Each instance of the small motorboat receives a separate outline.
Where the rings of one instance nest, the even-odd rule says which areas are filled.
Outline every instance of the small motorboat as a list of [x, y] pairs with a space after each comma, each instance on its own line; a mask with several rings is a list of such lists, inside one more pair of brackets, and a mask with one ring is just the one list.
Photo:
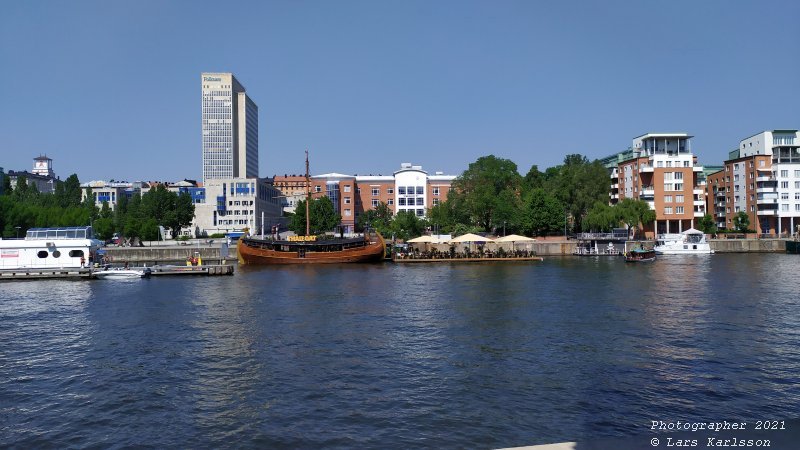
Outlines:
[[146, 267], [142, 268], [120, 268], [106, 267], [99, 270], [96, 270], [92, 272], [93, 277], [100, 279], [132, 279], [148, 277], [151, 273], [151, 269]]
[[634, 249], [624, 254], [625, 262], [648, 262], [656, 260], [656, 252], [651, 249]]

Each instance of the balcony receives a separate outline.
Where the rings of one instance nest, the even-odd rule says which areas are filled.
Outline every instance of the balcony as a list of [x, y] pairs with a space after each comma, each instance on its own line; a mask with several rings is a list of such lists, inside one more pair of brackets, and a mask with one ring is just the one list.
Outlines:
[[654, 186], [650, 185], [651, 186], [643, 186], [640, 195], [640, 197], [654, 197], [655, 195], [655, 191]]
[[726, 216], [724, 212], [718, 212], [714, 215], [718, 218], [722, 218], [723, 220]]
[[778, 199], [776, 198], [758, 198], [756, 202], [759, 205], [777, 205], [778, 203]]
[[756, 189], [756, 193], [760, 194], [767, 193], [777, 193], [777, 187], [775, 186], [771, 186], [769, 187], [757, 187]]
[[646, 164], [642, 164], [641, 166], [640, 164], [639, 171], [641, 173], [653, 173], [654, 171], [654, 169], [652, 165]]
[[705, 195], [705, 191], [704, 189], [695, 187], [693, 190], [693, 194], [696, 195]]
[[758, 216], [776, 216], [778, 215], [778, 211], [776, 210], [759, 210], [757, 213]]
[[693, 206], [705, 206], [705, 201], [703, 200], [694, 200], [693, 202]]
[[774, 176], [764, 175], [756, 177], [756, 181], [759, 182], [776, 182], [777, 180]]

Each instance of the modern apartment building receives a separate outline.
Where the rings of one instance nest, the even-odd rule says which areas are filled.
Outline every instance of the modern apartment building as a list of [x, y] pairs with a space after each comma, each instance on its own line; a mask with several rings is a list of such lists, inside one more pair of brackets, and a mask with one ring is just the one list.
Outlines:
[[695, 226], [695, 219], [705, 216], [705, 176], [691, 148], [691, 136], [685, 133], [649, 133], [633, 139], [632, 146], [629, 150], [608, 157], [603, 160], [609, 170], [611, 181], [609, 204], [614, 204], [625, 198], [641, 199], [647, 202], [656, 213], [656, 220], [653, 226], [644, 230], [647, 236], [653, 237], [657, 234], [680, 232]]
[[733, 229], [733, 219], [739, 212], [745, 212], [748, 216], [751, 228], [760, 234], [773, 235], [787, 235], [795, 231], [800, 222], [800, 136], [797, 130], [772, 130], [761, 132], [740, 141], [738, 149], [730, 152], [723, 169], [709, 177], [709, 196], [714, 198], [714, 217], [719, 229]]
[[[310, 180], [312, 195], [326, 195], [332, 200], [335, 209], [342, 217], [342, 226], [346, 232], [353, 232], [361, 214], [378, 206], [381, 202], [387, 204], [395, 214], [400, 211], [410, 211], [420, 217], [425, 217], [428, 209], [446, 200], [452, 181], [457, 177], [439, 172], [431, 175], [419, 166], [404, 162], [399, 169], [390, 175], [368, 175], [362, 176], [333, 173], [311, 176]], [[284, 211], [291, 212], [299, 200], [305, 199], [307, 183], [304, 176], [292, 175], [274, 177], [274, 185], [282, 191]]]
[[203, 180], [242, 178], [258, 178], [258, 107], [248, 96], [242, 84], [230, 73], [203, 73], [201, 77], [202, 89], [202, 148]]

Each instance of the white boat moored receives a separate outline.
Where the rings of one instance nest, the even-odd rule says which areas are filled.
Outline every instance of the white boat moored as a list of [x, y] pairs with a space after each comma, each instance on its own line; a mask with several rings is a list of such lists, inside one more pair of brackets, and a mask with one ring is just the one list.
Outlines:
[[704, 232], [691, 228], [679, 234], [665, 234], [659, 235], [654, 249], [657, 254], [710, 254], [714, 253], [709, 244], [706, 240]]
[[148, 277], [152, 271], [148, 268], [136, 268], [132, 269], [118, 268], [104, 268], [104, 269], [93, 271], [92, 275], [99, 279], [133, 279]]

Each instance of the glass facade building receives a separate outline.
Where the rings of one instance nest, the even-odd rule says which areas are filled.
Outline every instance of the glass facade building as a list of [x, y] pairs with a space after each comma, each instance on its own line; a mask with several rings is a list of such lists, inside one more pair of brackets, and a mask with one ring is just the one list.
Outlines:
[[202, 87], [202, 132], [203, 180], [238, 178], [256, 178], [258, 174], [258, 107], [247, 95], [244, 88], [231, 73], [203, 73], [201, 77]]

